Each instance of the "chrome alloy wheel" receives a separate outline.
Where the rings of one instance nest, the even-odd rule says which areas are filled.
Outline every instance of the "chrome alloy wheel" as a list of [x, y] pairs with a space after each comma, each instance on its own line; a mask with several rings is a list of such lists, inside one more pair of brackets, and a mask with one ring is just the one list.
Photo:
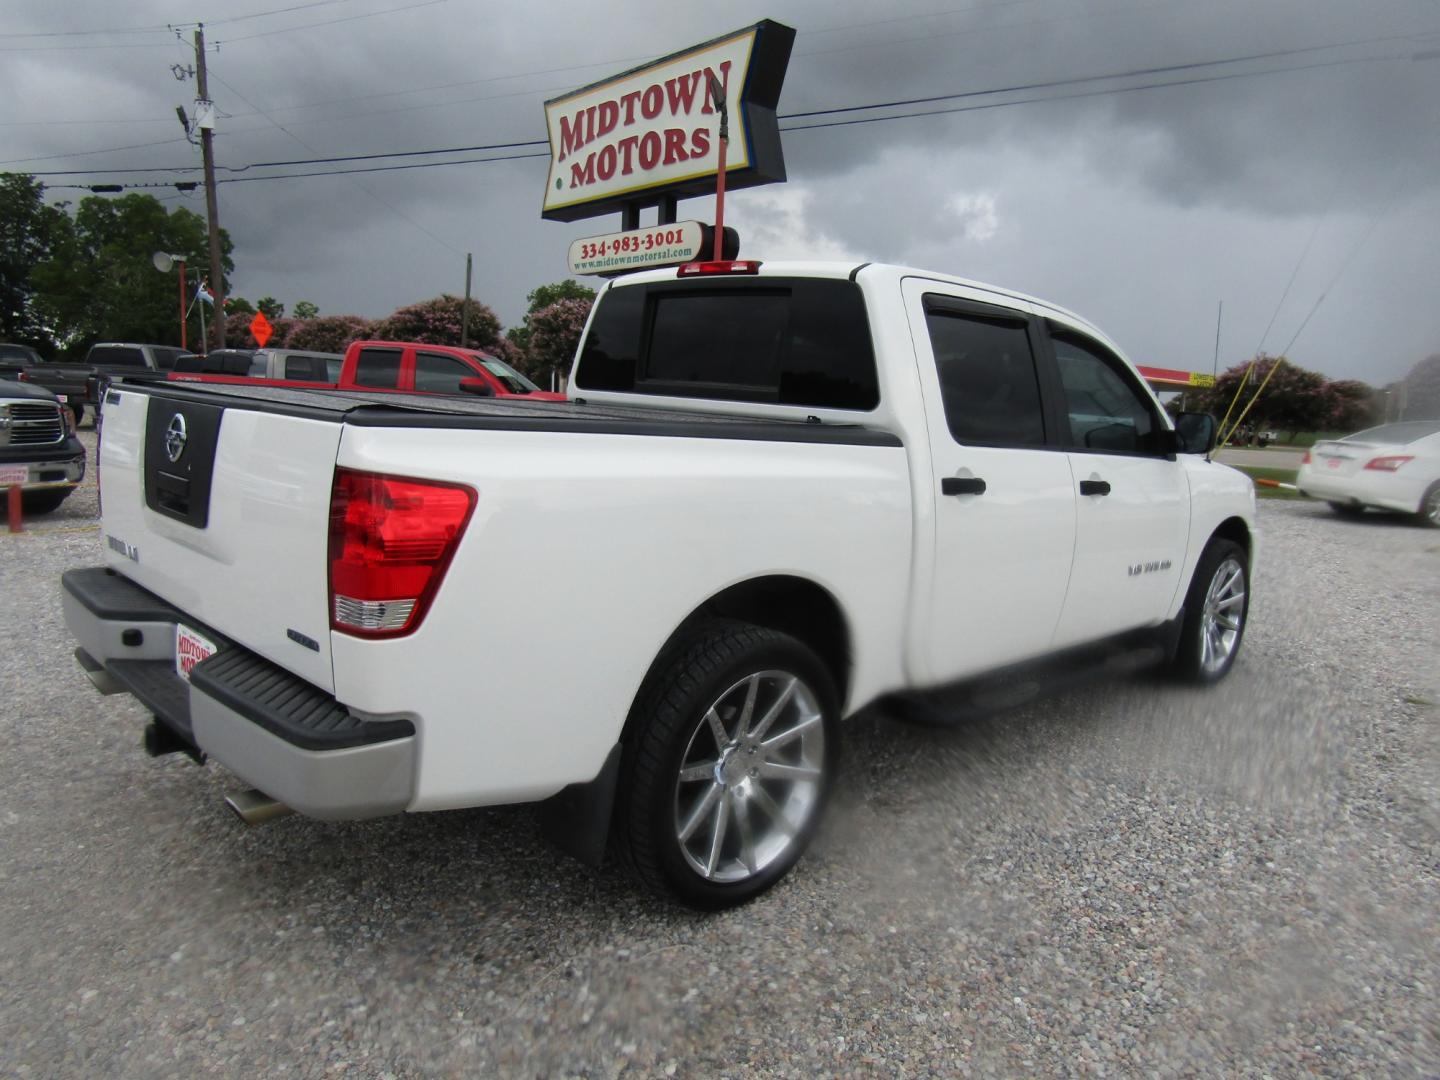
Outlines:
[[1435, 484], [1428, 489], [1422, 501], [1420, 512], [1421, 518], [1432, 527], [1440, 527], [1440, 484]]
[[702, 716], [683, 754], [674, 792], [674, 834], [688, 865], [705, 880], [729, 884], [752, 877], [787, 854], [803, 833], [821, 800], [825, 759], [825, 732], [822, 712], [815, 693], [801, 678], [787, 671], [767, 670], [747, 675], [722, 692]]
[[1246, 610], [1245, 571], [1240, 562], [1232, 557], [1224, 560], [1217, 568], [1207, 589], [1201, 620], [1201, 667], [1207, 674], [1214, 674], [1225, 667], [1236, 648], [1242, 628]]

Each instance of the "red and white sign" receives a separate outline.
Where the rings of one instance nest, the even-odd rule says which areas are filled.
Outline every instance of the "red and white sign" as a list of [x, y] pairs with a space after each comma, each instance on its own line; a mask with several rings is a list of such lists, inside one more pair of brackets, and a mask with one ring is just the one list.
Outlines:
[[575, 240], [569, 247], [569, 268], [572, 275], [606, 274], [688, 262], [700, 257], [704, 249], [706, 231], [700, 221], [687, 221]]
[[16, 485], [23, 485], [29, 482], [29, 469], [27, 465], [13, 465], [9, 466], [0, 466], [0, 488]]
[[548, 219], [573, 220], [610, 211], [627, 203], [669, 192], [687, 196], [705, 193], [705, 178], [715, 176], [719, 165], [718, 116], [707, 90], [712, 75], [724, 87], [730, 130], [726, 169], [728, 187], [739, 187], [785, 179], [774, 112], [795, 32], [791, 28], [767, 21], [545, 103], [552, 160], [541, 214]]
[[186, 626], [177, 623], [175, 633], [175, 652], [177, 673], [187, 681], [194, 666], [217, 652], [217, 646], [207, 638]]

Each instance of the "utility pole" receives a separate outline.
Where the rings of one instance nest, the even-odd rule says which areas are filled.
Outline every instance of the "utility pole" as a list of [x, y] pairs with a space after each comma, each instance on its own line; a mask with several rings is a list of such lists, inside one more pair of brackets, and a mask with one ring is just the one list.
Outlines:
[[225, 292], [219, 235], [218, 208], [213, 153], [214, 112], [209, 99], [203, 24], [198, 25], [194, 35], [198, 94], [196, 123], [201, 129], [201, 141], [206, 190], [210, 276], [210, 292], [214, 298], [216, 317], [214, 321], [216, 348], [225, 347], [225, 329], [224, 306]]
[[468, 335], [472, 274], [472, 254], [467, 252], [466, 259], [465, 282], [464, 298], [462, 308], [462, 323], [461, 348], [468, 348]]

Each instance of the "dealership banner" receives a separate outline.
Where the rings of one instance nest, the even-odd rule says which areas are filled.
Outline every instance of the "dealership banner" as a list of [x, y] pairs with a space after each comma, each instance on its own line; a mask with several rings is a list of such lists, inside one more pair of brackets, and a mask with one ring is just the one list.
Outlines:
[[544, 103], [551, 154], [542, 218], [570, 221], [621, 211], [630, 204], [653, 205], [663, 196], [685, 198], [713, 193], [719, 160], [718, 118], [707, 89], [711, 75], [722, 85], [729, 113], [726, 188], [733, 189], [784, 181], [785, 171], [775, 111], [795, 35], [794, 29], [768, 20]]

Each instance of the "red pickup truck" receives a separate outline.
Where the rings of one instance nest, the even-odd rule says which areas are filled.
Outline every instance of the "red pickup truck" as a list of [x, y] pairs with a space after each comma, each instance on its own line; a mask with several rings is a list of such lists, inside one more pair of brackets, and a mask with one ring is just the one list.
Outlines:
[[[474, 394], [487, 397], [523, 397], [532, 400], [564, 400], [564, 395], [543, 390], [502, 361], [478, 350], [410, 342], [356, 341], [349, 346], [339, 367], [338, 382], [283, 377], [295, 370], [280, 363], [262, 364], [262, 354], [274, 352], [276, 361], [284, 361], [283, 350], [229, 350], [214, 355], [214, 362], [207, 366], [207, 357], [184, 366], [200, 370], [177, 370], [169, 376], [170, 381], [275, 385], [315, 389], [323, 388], [374, 392], [437, 394]], [[322, 365], [314, 365], [317, 375]]]

